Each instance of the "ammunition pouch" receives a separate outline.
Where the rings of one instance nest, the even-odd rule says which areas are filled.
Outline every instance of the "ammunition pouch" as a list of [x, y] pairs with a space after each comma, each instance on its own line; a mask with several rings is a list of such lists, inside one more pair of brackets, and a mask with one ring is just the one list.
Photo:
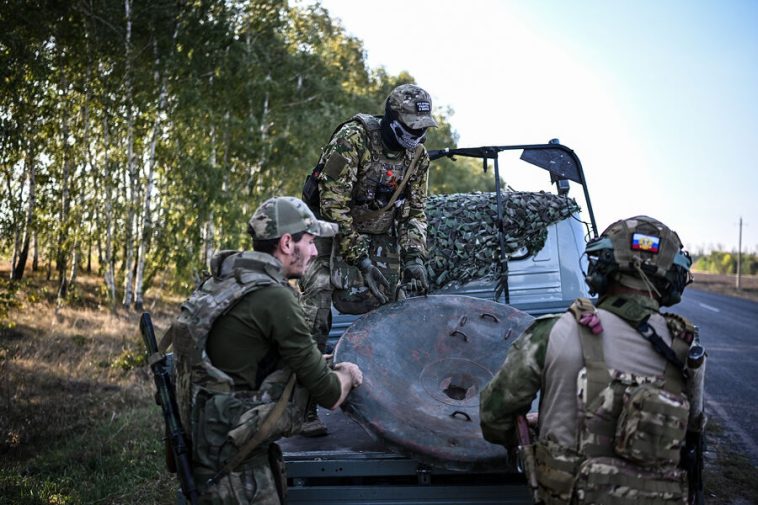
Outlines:
[[[334, 249], [330, 261], [330, 270], [331, 282], [335, 289], [332, 295], [332, 301], [336, 309], [345, 314], [363, 314], [381, 306], [380, 302], [375, 298], [365, 283], [363, 276], [358, 267], [348, 264]], [[395, 238], [387, 233], [383, 235], [370, 235], [369, 256], [372, 262], [380, 271], [390, 284], [390, 289], [387, 295], [390, 301], [395, 301], [396, 289], [400, 276], [400, 266], [399, 255]]]
[[384, 208], [380, 209], [373, 209], [367, 204], [356, 205], [351, 208], [350, 213], [353, 220], [353, 226], [359, 233], [375, 235], [381, 235], [389, 232], [394, 222], [395, 214], [395, 207], [391, 205], [389, 209]]
[[[230, 460], [247, 441], [253, 438], [274, 407], [285, 388], [290, 372], [280, 369], [266, 377], [259, 390], [253, 391], [238, 391], [227, 393], [212, 393], [201, 389], [197, 396], [195, 417], [196, 421], [193, 425], [193, 453], [200, 466], [216, 471], [227, 461]], [[283, 436], [291, 436], [300, 432], [304, 416], [304, 402], [290, 401], [276, 422], [267, 441], [272, 442]], [[254, 456], [258, 451], [254, 451], [250, 457]], [[301, 396], [294, 394], [296, 399]]]
[[689, 404], [685, 396], [668, 392], [651, 384], [643, 384], [635, 387], [630, 387], [624, 392], [623, 405], [616, 427], [614, 451], [617, 455], [641, 466], [661, 466], [668, 465], [675, 466], [679, 464], [681, 450], [684, 445], [689, 411]]
[[546, 505], [564, 505], [570, 502], [573, 490], [575, 478], [583, 458], [579, 453], [571, 449], [564, 447], [549, 439], [538, 441], [534, 446], [535, 454], [536, 472], [539, 496]]
[[574, 501], [577, 505], [604, 503], [611, 503], [615, 505], [658, 505], [685, 504], [687, 497], [687, 480], [685, 472], [677, 467], [667, 466], [656, 468], [644, 468], [619, 458], [601, 457], [588, 459], [581, 464], [575, 484]]

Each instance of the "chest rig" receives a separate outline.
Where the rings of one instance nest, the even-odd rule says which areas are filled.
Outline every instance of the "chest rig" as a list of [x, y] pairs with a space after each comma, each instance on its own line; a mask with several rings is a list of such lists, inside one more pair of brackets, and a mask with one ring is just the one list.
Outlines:
[[194, 408], [198, 394], [201, 390], [208, 394], [233, 392], [235, 388], [233, 378], [212, 364], [205, 350], [208, 337], [214, 321], [233, 307], [242, 297], [259, 289], [279, 283], [277, 266], [268, 255], [255, 252], [222, 251], [213, 258], [211, 266], [213, 273], [182, 305], [180, 315], [170, 328], [168, 336], [173, 344], [176, 363], [177, 398], [183, 425], [190, 426], [191, 412]]
[[363, 162], [358, 165], [357, 181], [354, 186], [350, 206], [350, 212], [355, 227], [360, 233], [377, 234], [384, 234], [389, 231], [394, 221], [396, 211], [404, 201], [403, 190], [407, 181], [416, 169], [417, 153], [424, 149], [422, 145], [416, 150], [406, 149], [394, 155], [387, 154], [382, 147], [380, 117], [366, 114], [357, 114], [348, 121], [359, 121], [367, 131], [368, 143]]

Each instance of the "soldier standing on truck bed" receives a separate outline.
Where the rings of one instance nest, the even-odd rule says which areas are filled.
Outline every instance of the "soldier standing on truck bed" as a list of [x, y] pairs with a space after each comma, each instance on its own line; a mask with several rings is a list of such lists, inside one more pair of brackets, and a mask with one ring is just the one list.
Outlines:
[[[398, 294], [397, 287], [401, 281], [411, 291], [426, 291], [428, 287], [425, 264], [427, 223], [425, 213], [429, 157], [423, 144], [427, 128], [438, 126], [432, 115], [431, 97], [425, 90], [412, 84], [404, 84], [395, 88], [386, 99], [384, 116], [357, 114], [339, 126], [323, 150], [319, 163], [307, 180], [303, 191], [304, 199], [319, 217], [339, 225], [340, 233], [335, 240], [328, 238], [317, 239], [318, 256], [302, 279], [302, 302], [318, 348], [324, 351], [331, 326], [331, 302], [343, 313], [362, 314], [395, 299]], [[315, 405], [311, 405], [302, 434], [308, 436], [326, 435], [326, 427], [317, 417]]]
[[[600, 296], [596, 307], [587, 299], [578, 299], [564, 315], [539, 318], [513, 345], [502, 368], [481, 394], [481, 426], [485, 439], [513, 450], [518, 444], [537, 500], [547, 504], [656, 504], [697, 503], [702, 497], [702, 457], [704, 352], [698, 341], [696, 328], [681, 316], [660, 312], [660, 307], [677, 304], [685, 287], [692, 279], [689, 269], [691, 262], [676, 233], [660, 222], [644, 215], [618, 221], [586, 245], [589, 264], [586, 280], [592, 291]], [[538, 439], [532, 446], [518, 434], [516, 418], [528, 412], [537, 391], [541, 390]]]
[[267, 200], [255, 212], [248, 224], [255, 251], [222, 251], [212, 259], [212, 275], [182, 304], [182, 312], [169, 330], [175, 351], [177, 374], [177, 398], [182, 422], [191, 436], [193, 475], [200, 493], [199, 503], [278, 505], [286, 490], [286, 479], [282, 478], [283, 462], [275, 440], [299, 432], [309, 396], [321, 405], [334, 409], [343, 402], [351, 390], [362, 382], [362, 373], [354, 363], [338, 363], [332, 371], [313, 342], [298, 299], [288, 280], [300, 277], [316, 254], [314, 238], [334, 236], [338, 226], [317, 219], [303, 201], [290, 197], [278, 197]]

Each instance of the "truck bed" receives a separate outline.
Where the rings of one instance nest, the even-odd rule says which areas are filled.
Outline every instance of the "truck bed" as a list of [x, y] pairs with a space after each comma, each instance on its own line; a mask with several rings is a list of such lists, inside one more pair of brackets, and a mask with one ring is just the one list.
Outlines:
[[312, 438], [297, 436], [280, 440], [287, 468], [289, 489], [288, 504], [387, 504], [531, 504], [524, 477], [515, 473], [464, 473], [429, 467], [412, 459], [389, 451], [341, 411], [319, 410], [319, 416], [329, 429], [328, 436]]

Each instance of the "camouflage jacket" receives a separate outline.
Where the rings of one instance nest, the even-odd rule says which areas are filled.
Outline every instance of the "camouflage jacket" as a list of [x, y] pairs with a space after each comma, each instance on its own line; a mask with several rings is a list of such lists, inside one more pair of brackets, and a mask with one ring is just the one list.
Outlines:
[[[363, 256], [369, 256], [369, 237], [357, 230], [351, 213], [356, 207], [366, 205], [381, 205], [381, 188], [396, 188], [402, 179], [413, 155], [413, 150], [406, 150], [396, 153], [388, 152], [381, 142], [378, 132], [371, 133], [363, 121], [356, 116], [338, 129], [323, 150], [320, 162], [324, 167], [319, 177], [320, 213], [322, 218], [339, 224], [340, 233], [338, 240], [340, 255], [353, 265]], [[395, 231], [400, 250], [401, 259], [426, 258], [426, 237], [427, 223], [425, 213], [428, 179], [429, 159], [425, 149], [415, 171], [410, 178], [401, 196], [395, 203]], [[371, 116], [359, 115], [364, 118]]]
[[[545, 316], [536, 320], [530, 328], [515, 341], [502, 368], [482, 392], [480, 408], [482, 429], [485, 440], [515, 447], [515, 418], [528, 412], [539, 390], [542, 394], [540, 408], [540, 440], [549, 437], [566, 446], [576, 445], [577, 410], [576, 395], [578, 373], [558, 380], [556, 369], [561, 365], [555, 362], [558, 354], [563, 360], [568, 356], [581, 366], [583, 360], [581, 345], [564, 346], [562, 337], [571, 332], [576, 332], [578, 326], [573, 315], [568, 312], [562, 315]], [[667, 363], [634, 328], [629, 321], [612, 313], [618, 311], [612, 306], [617, 297], [606, 297], [597, 305], [603, 316], [618, 321], [616, 328], [625, 335], [616, 341], [625, 342], [611, 351], [606, 351], [608, 367], [622, 371], [627, 371], [643, 376], [662, 376]], [[659, 314], [657, 304], [643, 297], [629, 296], [637, 310], [634, 320], [651, 314], [651, 322], [662, 336], [668, 334], [665, 321]], [[561, 419], [548, 419], [553, 413]], [[604, 322], [607, 334], [612, 329]], [[566, 391], [554, 392], [564, 386]]]

